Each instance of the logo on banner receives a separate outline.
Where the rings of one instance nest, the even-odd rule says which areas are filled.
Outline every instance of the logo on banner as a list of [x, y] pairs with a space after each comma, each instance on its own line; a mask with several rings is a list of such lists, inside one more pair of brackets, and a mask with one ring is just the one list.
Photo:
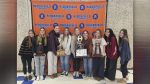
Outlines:
[[70, 20], [72, 18], [71, 14], [67, 14], [66, 16], [67, 20]]
[[45, 14], [43, 13], [42, 12], [39, 16], [40, 19], [44, 19], [45, 18]]
[[96, 19], [94, 20], [98, 19], [98, 14], [94, 14], [93, 17], [93, 19]]
[[85, 5], [80, 5], [80, 10], [85, 10]]
[[80, 27], [81, 29], [84, 28], [84, 24], [82, 23], [80, 23]]
[[58, 9], [58, 5], [57, 4], [53, 4], [52, 8], [54, 9], [52, 10], [57, 10]]

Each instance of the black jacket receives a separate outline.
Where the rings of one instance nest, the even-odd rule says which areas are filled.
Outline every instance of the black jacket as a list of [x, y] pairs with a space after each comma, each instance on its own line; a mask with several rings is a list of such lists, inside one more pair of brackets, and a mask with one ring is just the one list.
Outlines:
[[[23, 56], [32, 56], [33, 58], [33, 53], [35, 50], [35, 38], [34, 37], [32, 38], [28, 36], [26, 36], [22, 42], [21, 47], [20, 45], [20, 49], [18, 55]], [[32, 45], [29, 49], [29, 38], [31, 38]]]

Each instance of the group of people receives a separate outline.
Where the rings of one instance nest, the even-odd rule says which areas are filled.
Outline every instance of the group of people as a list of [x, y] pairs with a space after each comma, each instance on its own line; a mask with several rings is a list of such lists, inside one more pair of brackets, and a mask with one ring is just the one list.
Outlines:
[[[57, 60], [58, 62], [57, 50], [61, 47], [64, 51], [65, 52], [64, 56], [59, 56], [62, 70], [63, 70], [61, 74], [62, 75], [68, 76], [69, 70], [70, 69], [69, 64], [69, 60], [72, 55], [73, 65], [73, 75], [74, 77], [78, 77], [82, 74], [80, 70], [81, 65], [81, 61], [83, 61], [84, 73], [84, 78], [86, 78], [93, 77], [94, 79], [99, 81], [104, 79], [104, 77], [112, 81], [116, 80], [115, 79], [117, 64], [117, 60], [119, 56], [121, 58], [120, 62], [121, 66], [120, 69], [122, 73], [123, 79], [126, 80], [128, 76], [128, 72], [127, 65], [130, 59], [131, 59], [131, 55], [128, 36], [127, 31], [126, 29], [121, 29], [119, 33], [119, 39], [117, 40], [115, 35], [112, 29], [110, 28], [106, 28], [103, 36], [102, 31], [98, 29], [90, 35], [92, 35], [92, 39], [89, 34], [91, 33], [86, 30], [85, 29], [82, 33], [78, 27], [74, 28], [74, 33], [71, 34], [69, 28], [64, 28], [64, 32], [60, 32], [60, 30], [59, 26], [55, 26], [52, 31], [49, 32], [47, 37], [45, 32], [46, 32], [44, 28], [41, 28], [39, 33], [36, 37], [33, 30], [29, 30], [28, 35], [29, 36], [26, 36], [22, 42], [19, 52], [19, 54], [21, 57], [22, 62], [23, 66], [23, 70], [25, 77], [26, 80], [31, 80], [32, 78], [31, 74], [32, 70], [32, 65], [31, 67], [32, 59], [33, 57], [34, 59], [35, 66], [36, 80], [44, 80], [43, 76], [44, 74], [44, 68], [46, 56], [47, 56], [48, 64], [48, 75], [49, 77], [54, 78], [58, 76], [57, 73]], [[79, 35], [83, 37], [83, 39], [81, 43], [83, 44], [83, 49], [87, 49], [87, 56], [81, 57], [77, 57], [76, 54], [77, 47], [78, 41], [78, 37]], [[106, 59], [106, 63], [105, 65], [105, 61]], [[27, 67], [26, 65], [28, 65], [28, 69]]]

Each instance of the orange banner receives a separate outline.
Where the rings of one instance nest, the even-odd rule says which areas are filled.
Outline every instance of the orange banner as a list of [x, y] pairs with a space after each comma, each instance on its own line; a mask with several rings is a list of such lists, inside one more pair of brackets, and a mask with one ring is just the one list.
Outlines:
[[61, 32], [64, 28], [65, 27], [69, 27], [71, 32], [73, 32], [73, 30], [75, 27], [79, 27], [81, 31], [86, 30], [87, 30], [91, 33], [90, 34], [97, 29], [101, 29], [103, 32], [105, 28], [106, 10], [106, 0], [90, 2], [74, 2], [54, 1], [50, 1], [46, 0], [42, 1], [36, 0], [31, 0], [32, 6], [32, 16], [33, 28], [36, 34], [38, 34], [41, 27], [43, 27], [46, 29], [46, 33], [48, 33], [52, 30], [54, 25], [59, 25], [61, 29]]

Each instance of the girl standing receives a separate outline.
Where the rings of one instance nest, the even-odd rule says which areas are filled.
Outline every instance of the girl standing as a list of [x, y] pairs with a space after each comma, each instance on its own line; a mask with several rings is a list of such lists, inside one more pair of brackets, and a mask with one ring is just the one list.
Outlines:
[[61, 75], [65, 75], [68, 76], [69, 66], [69, 57], [71, 53], [71, 49], [70, 51], [71, 47], [70, 49], [71, 43], [71, 37], [70, 33], [69, 28], [65, 28], [62, 40], [62, 46], [65, 51], [65, 56], [62, 56], [60, 57], [61, 65], [63, 72], [62, 71]]
[[[34, 34], [33, 30], [29, 30], [28, 35], [29, 36], [26, 36], [22, 42], [19, 52], [20, 57], [21, 55], [21, 59], [23, 66], [23, 70], [25, 78], [23, 79], [28, 80], [28, 79], [31, 80], [32, 78], [31, 73], [32, 69], [31, 62], [32, 64], [33, 53], [35, 49], [35, 41]], [[26, 65], [28, 65], [28, 69], [27, 66]], [[28, 70], [28, 75], [27, 73]]]
[[85, 79], [87, 77], [91, 77], [92, 75], [92, 57], [91, 59], [92, 51], [92, 42], [90, 38], [89, 37], [89, 33], [86, 29], [84, 32], [83, 30], [83, 41], [84, 49], [87, 49], [87, 54], [88, 56], [83, 58], [84, 67], [85, 75]]
[[119, 45], [120, 59], [121, 59], [120, 62], [121, 66], [121, 70], [124, 82], [125, 81], [126, 81], [128, 73], [127, 65], [130, 59], [131, 59], [131, 55], [129, 43], [128, 34], [126, 29], [121, 29], [119, 35]]
[[104, 72], [105, 58], [106, 55], [105, 50], [105, 46], [107, 45], [106, 42], [102, 36], [101, 31], [99, 30], [97, 30], [94, 35], [94, 38], [92, 39], [93, 49], [93, 55], [92, 53], [93, 57], [93, 75], [94, 79], [98, 80], [99, 81], [104, 79]]
[[45, 30], [46, 29], [42, 28], [41, 27], [40, 32], [36, 39], [36, 49], [34, 55], [35, 66], [36, 72], [36, 76], [37, 76], [36, 80], [41, 80], [39, 79], [44, 80], [43, 78], [44, 72], [44, 66], [45, 62], [46, 50], [47, 42], [47, 38], [45, 34]]
[[77, 38], [80, 34], [80, 32], [79, 28], [76, 27], [74, 30], [74, 33], [71, 38], [72, 38], [71, 43], [71, 51], [73, 55], [73, 67], [74, 71], [73, 76], [75, 77], [79, 77], [79, 72], [80, 66], [81, 58], [77, 58], [75, 53], [76, 53], [77, 39]]
[[109, 80], [114, 81], [115, 79], [117, 63], [118, 53], [118, 46], [116, 37], [113, 32], [112, 29], [108, 28], [105, 30], [105, 34], [104, 37], [107, 43], [106, 50], [106, 57], [107, 55], [106, 64], [105, 77], [107, 77]]

